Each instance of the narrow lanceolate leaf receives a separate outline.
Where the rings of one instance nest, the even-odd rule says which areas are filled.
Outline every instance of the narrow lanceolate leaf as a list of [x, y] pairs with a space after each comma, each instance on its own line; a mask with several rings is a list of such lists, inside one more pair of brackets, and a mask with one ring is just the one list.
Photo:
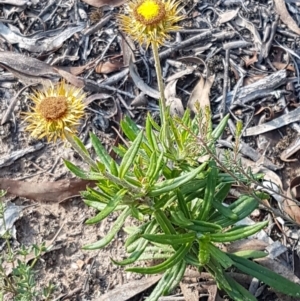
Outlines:
[[120, 166], [119, 172], [119, 176], [121, 179], [123, 178], [135, 159], [137, 154], [144, 135], [142, 131], [141, 131], [136, 138], [132, 144], [129, 148], [126, 153], [122, 159], [122, 162]]
[[159, 150], [159, 146], [158, 145], [156, 136], [154, 132], [154, 130], [151, 123], [150, 118], [151, 118], [149, 114], [148, 115], [146, 121], [146, 128], [145, 126], [146, 137], [150, 147], [152, 148], [152, 151], [157, 151]]
[[197, 219], [205, 222], [209, 214], [214, 196], [217, 181], [218, 175], [218, 169], [215, 162], [214, 161], [210, 161], [209, 166], [210, 168], [210, 172], [208, 173], [207, 184], [205, 191], [203, 203], [200, 213]]
[[173, 245], [184, 244], [191, 242], [196, 238], [195, 233], [186, 233], [184, 234], [178, 234], [174, 235], [162, 234], [164, 235], [158, 234], [143, 234], [142, 237], [150, 241], [161, 244]]
[[182, 211], [178, 210], [179, 211], [171, 211], [171, 219], [170, 219], [172, 223], [181, 227], [186, 228], [188, 226], [194, 225], [193, 224], [193, 223], [190, 219], [186, 218]]
[[261, 222], [251, 226], [239, 227], [233, 228], [233, 229], [223, 233], [219, 233], [211, 234], [211, 241], [218, 242], [229, 242], [239, 240], [247, 237], [252, 235], [256, 233], [266, 226], [268, 223], [268, 221], [264, 222]]
[[174, 138], [179, 150], [181, 151], [185, 148], [184, 147], [182, 143], [182, 136], [181, 138], [180, 133], [172, 118], [170, 118], [170, 124]]
[[295, 283], [268, 269], [247, 259], [231, 254], [227, 254], [233, 261], [235, 266], [240, 270], [245, 273], [257, 278], [266, 284], [272, 287], [278, 291], [293, 297], [300, 298], [300, 285]]
[[94, 224], [99, 222], [105, 218], [111, 213], [112, 213], [122, 200], [127, 191], [126, 189], [122, 189], [111, 199], [103, 210], [94, 217], [87, 220], [86, 223], [87, 224]]
[[78, 167], [74, 165], [74, 164], [67, 160], [64, 160], [64, 163], [69, 170], [76, 176], [82, 179], [90, 179], [90, 178], [86, 172]]
[[75, 142], [80, 149], [89, 157], [90, 157], [89, 153], [85, 146], [79, 138], [75, 135], [73, 136], [72, 136]]
[[[222, 230], [222, 227], [219, 225], [212, 223], [196, 220], [190, 220], [194, 223], [195, 229], [200, 229], [197, 231], [204, 232], [214, 232]], [[201, 231], [199, 230], [202, 229]]]
[[[116, 261], [112, 259], [112, 260], [115, 264], [123, 266], [134, 263], [135, 261], [139, 259], [139, 258], [144, 252], [149, 242], [145, 239], [140, 239], [139, 243], [136, 249], [129, 257], [122, 261]], [[147, 227], [147, 228], [145, 231], [145, 233], [155, 233], [156, 229], [157, 229], [158, 225], [153, 222], [151, 222]]]
[[169, 192], [175, 189], [188, 182], [197, 176], [200, 172], [206, 168], [207, 164], [207, 162], [205, 162], [196, 168], [192, 171], [183, 175], [173, 179], [169, 179], [159, 183], [153, 186], [151, 190], [148, 194], [150, 196], [157, 196], [161, 194]]
[[162, 168], [162, 164], [164, 164], [163, 162], [164, 154], [162, 151], [155, 165], [155, 167], [153, 171], [149, 176], [148, 180], [150, 185], [152, 185], [158, 178], [160, 174], [160, 172]]
[[213, 131], [211, 135], [212, 138], [215, 139], [219, 139], [219, 138], [222, 134], [223, 133], [229, 119], [230, 115], [228, 113], [221, 121], [218, 125]]
[[112, 159], [109, 155], [99, 139], [94, 133], [90, 132], [90, 136], [91, 142], [96, 153], [100, 162], [103, 163], [108, 171], [110, 170], [110, 164], [112, 160]]
[[105, 237], [98, 241], [94, 243], [83, 246], [83, 249], [88, 250], [93, 250], [102, 248], [109, 244], [117, 233], [122, 227], [126, 219], [130, 214], [130, 208], [126, 208], [119, 216], [117, 220], [115, 222], [113, 226]]
[[178, 282], [179, 284], [179, 282], [183, 276], [182, 274], [182, 270], [186, 271], [185, 270], [186, 265], [183, 259], [181, 262], [180, 262], [171, 268], [166, 271], [165, 272], [162, 277], [158, 284], [157, 284], [151, 294], [147, 299], [147, 301], [157, 301], [162, 295], [166, 295], [171, 289], [177, 280], [177, 276], [178, 277], [180, 278]]
[[176, 232], [173, 226], [168, 219], [163, 211], [159, 209], [157, 209], [154, 213], [154, 215], [161, 228], [164, 232], [166, 234], [176, 234]]
[[190, 212], [187, 207], [186, 202], [182, 193], [180, 190], [177, 190], [177, 197], [178, 205], [180, 209], [183, 213], [184, 216], [188, 219], [192, 218], [191, 217]]
[[134, 267], [126, 269], [126, 271], [127, 271], [144, 274], [156, 274], [164, 271], [179, 263], [182, 260], [189, 250], [191, 246], [191, 242], [190, 244], [185, 244], [180, 247], [171, 257], [162, 263], [158, 265], [146, 268], [140, 267]]
[[230, 208], [226, 207], [219, 202], [215, 200], [212, 200], [212, 206], [216, 209], [217, 209], [220, 214], [226, 217], [227, 217], [232, 220], [236, 221], [238, 219], [238, 215], [231, 210]]
[[[225, 289], [229, 297], [237, 301], [258, 301], [251, 293], [227, 274], [224, 274], [224, 276], [229, 285], [230, 285], [230, 289]], [[217, 281], [220, 287], [220, 288], [224, 289], [223, 284], [223, 282]]]
[[154, 172], [156, 167], [157, 159], [157, 152], [155, 151], [151, 154], [149, 166], [145, 176], [147, 177], [145, 178], [149, 178]]
[[125, 117], [120, 123], [122, 130], [126, 136], [130, 141], [134, 141], [140, 131], [136, 124], [127, 116], [125, 116]]
[[208, 245], [208, 250], [212, 257], [213, 257], [221, 264], [224, 269], [226, 269], [233, 265], [233, 261], [231, 259], [226, 253], [222, 251], [217, 247], [210, 243]]

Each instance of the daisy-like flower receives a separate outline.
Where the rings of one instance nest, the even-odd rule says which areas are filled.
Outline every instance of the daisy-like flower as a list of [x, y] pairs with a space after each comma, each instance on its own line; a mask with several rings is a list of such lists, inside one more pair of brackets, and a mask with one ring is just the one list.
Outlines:
[[27, 126], [26, 130], [31, 132], [32, 137], [39, 139], [46, 137], [48, 141], [56, 141], [59, 137], [63, 140], [66, 139], [66, 132], [71, 134], [76, 133], [76, 129], [79, 124], [79, 120], [84, 116], [84, 105], [83, 101], [86, 95], [82, 91], [82, 90], [67, 84], [63, 81], [56, 85], [44, 86], [43, 90], [33, 92], [35, 93], [28, 97], [34, 102], [35, 106], [31, 108], [32, 112], [27, 112], [25, 120], [29, 125]]
[[120, 25], [121, 29], [132, 37], [136, 41], [141, 44], [145, 43], [147, 48], [153, 42], [161, 46], [169, 36], [168, 32], [180, 29], [182, 27], [174, 25], [174, 24], [184, 19], [179, 15], [180, 9], [178, 9], [180, 2], [173, 0], [130, 0], [125, 10], [127, 15], [120, 15]]

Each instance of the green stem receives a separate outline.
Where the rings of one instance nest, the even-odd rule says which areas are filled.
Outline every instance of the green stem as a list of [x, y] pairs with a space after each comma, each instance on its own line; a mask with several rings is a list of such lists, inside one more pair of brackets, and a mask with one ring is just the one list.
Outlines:
[[164, 92], [164, 86], [162, 76], [162, 74], [160, 62], [158, 50], [158, 46], [157, 42], [152, 42], [152, 47], [155, 64], [157, 80], [160, 94], [160, 98], [161, 102], [160, 104], [162, 109], [162, 121], [164, 120], [166, 112], [166, 102]]
[[165, 95], [164, 94], [164, 87], [160, 62], [158, 50], [158, 46], [157, 42], [153, 41], [151, 45], [152, 45], [153, 54], [155, 63], [155, 66], [157, 79], [160, 95], [161, 125], [161, 127], [160, 138], [163, 143], [163, 147], [167, 149], [171, 146], [171, 142], [168, 119], [169, 116], [167, 111]]
[[87, 163], [92, 167], [94, 167], [97, 171], [97, 166], [95, 162], [89, 157], [89, 155], [84, 152], [78, 145], [74, 139], [74, 135], [70, 133], [67, 131], [65, 131], [65, 136], [68, 141], [72, 146], [78, 153], [86, 163]]

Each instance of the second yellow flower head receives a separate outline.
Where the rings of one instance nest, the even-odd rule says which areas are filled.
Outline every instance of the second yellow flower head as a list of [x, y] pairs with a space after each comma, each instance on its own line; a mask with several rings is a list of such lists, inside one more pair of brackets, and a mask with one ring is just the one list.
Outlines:
[[180, 16], [178, 7], [180, 2], [172, 0], [131, 0], [128, 4], [126, 10], [126, 15], [121, 15], [120, 17], [121, 29], [131, 36], [134, 40], [141, 44], [146, 44], [147, 48], [152, 42], [162, 45], [169, 37], [168, 32], [180, 29], [180, 26], [173, 25], [182, 20], [184, 16]]

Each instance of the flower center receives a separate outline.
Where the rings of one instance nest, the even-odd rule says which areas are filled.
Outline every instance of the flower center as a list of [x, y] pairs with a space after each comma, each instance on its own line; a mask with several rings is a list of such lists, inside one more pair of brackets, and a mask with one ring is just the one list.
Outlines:
[[164, 18], [166, 13], [165, 9], [165, 5], [163, 4], [161, 0], [144, 0], [140, 2], [139, 2], [137, 6], [135, 7], [134, 12], [134, 17], [140, 22], [145, 25], [153, 25], [157, 24]]
[[63, 96], [59, 96], [57, 97], [48, 97], [43, 100], [39, 105], [38, 108], [41, 114], [46, 120], [53, 121], [61, 119], [67, 112], [68, 108], [67, 98]]

